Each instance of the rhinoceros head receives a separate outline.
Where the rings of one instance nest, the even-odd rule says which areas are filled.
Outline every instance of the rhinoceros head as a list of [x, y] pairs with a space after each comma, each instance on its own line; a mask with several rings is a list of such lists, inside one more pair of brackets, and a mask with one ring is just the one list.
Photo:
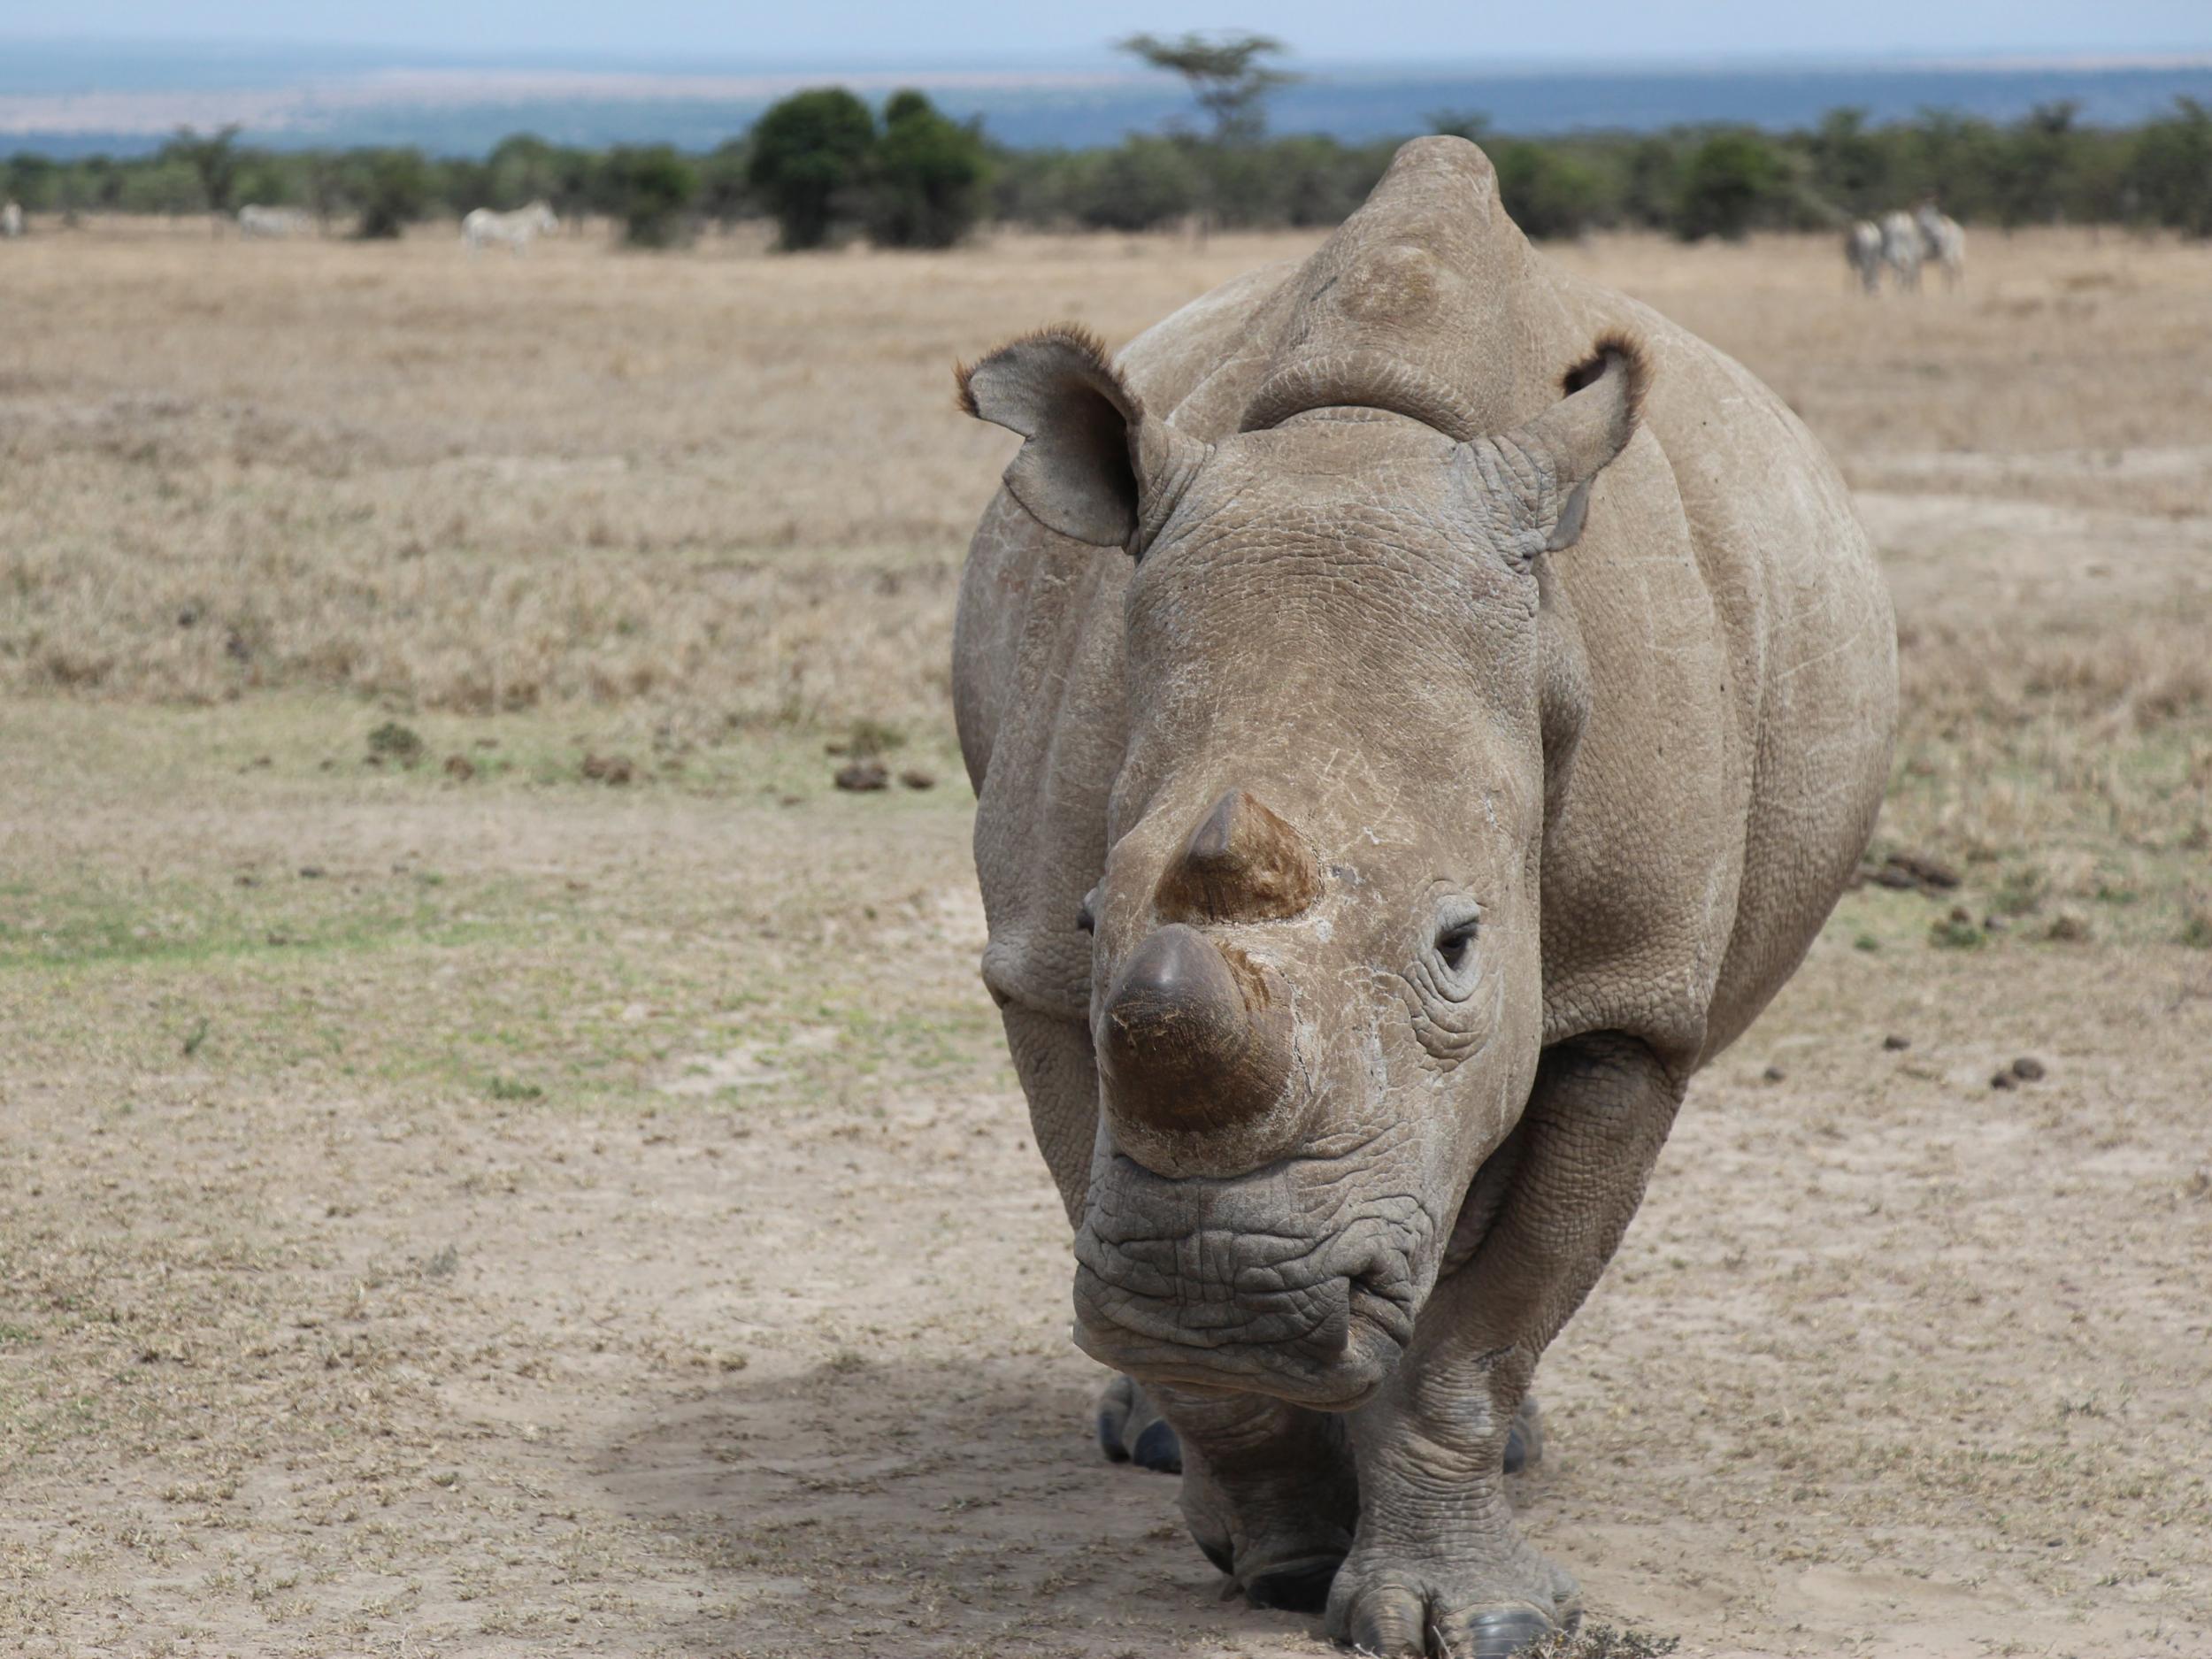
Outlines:
[[[1444, 1262], [1479, 1168], [1511, 1133], [1530, 1089], [1543, 1025], [1539, 887], [1548, 809], [1581, 724], [1586, 686], [1571, 630], [1547, 629], [1548, 562], [1578, 539], [1594, 479], [1633, 436], [1647, 378], [1644, 356], [1625, 338], [1595, 342], [1548, 408], [1510, 431], [1471, 433], [1468, 403], [1432, 365], [1346, 337], [1304, 341], [1271, 372], [1231, 434], [1207, 444], [1150, 413], [1089, 337], [1061, 329], [1012, 342], [962, 376], [966, 407], [1028, 439], [1006, 474], [1010, 491], [1048, 528], [1136, 557], [1125, 603], [1129, 739], [1110, 804], [1109, 860], [1084, 914], [1095, 933], [1091, 1018], [1102, 1100], [1089, 1196], [1078, 1239], [1078, 1340], [1096, 1356], [1146, 1379], [1261, 1390], [1328, 1408], [1357, 1404], [1387, 1375]], [[1418, 288], [1425, 250], [1394, 242], [1374, 254]]]

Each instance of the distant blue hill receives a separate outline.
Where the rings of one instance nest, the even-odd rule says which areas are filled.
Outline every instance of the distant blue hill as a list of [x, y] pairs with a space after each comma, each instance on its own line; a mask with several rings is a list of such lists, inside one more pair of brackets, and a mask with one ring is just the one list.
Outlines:
[[[142, 154], [178, 126], [241, 122], [247, 142], [284, 148], [411, 143], [444, 155], [480, 154], [518, 130], [577, 145], [659, 142], [704, 150], [743, 132], [768, 103], [797, 85], [849, 83], [878, 100], [895, 84], [918, 84], [956, 116], [979, 118], [991, 137], [1017, 147], [1095, 145], [1194, 119], [1180, 84], [1109, 63], [1071, 69], [919, 70], [845, 75], [760, 65], [622, 65], [572, 59], [486, 60], [346, 50], [217, 47], [142, 49], [0, 42], [0, 152]], [[1272, 130], [1364, 141], [1423, 131], [1436, 111], [1481, 112], [1499, 133], [1544, 135], [1596, 129], [1641, 131], [1704, 122], [1743, 123], [1777, 130], [1807, 127], [1835, 106], [1859, 106], [1877, 123], [1909, 119], [1929, 107], [2008, 121], [2042, 103], [2071, 99], [2092, 125], [2131, 125], [2170, 109], [2177, 96], [2212, 103], [2212, 57], [2135, 61], [1509, 69], [1310, 66], [1270, 105]]]

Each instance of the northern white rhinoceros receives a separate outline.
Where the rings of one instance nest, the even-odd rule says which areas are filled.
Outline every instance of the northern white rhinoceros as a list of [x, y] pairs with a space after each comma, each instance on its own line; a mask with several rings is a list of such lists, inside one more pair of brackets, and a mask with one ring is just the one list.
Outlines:
[[1117, 1371], [1103, 1423], [1115, 1451], [1143, 1425], [1153, 1463], [1181, 1457], [1184, 1512], [1199, 1547], [1257, 1603], [1325, 1608], [1331, 1633], [1374, 1651], [1503, 1655], [1578, 1617], [1577, 1590], [1517, 1533], [1501, 1471], [1539, 1356], [1593, 1286], [1630, 1221], [1691, 1074], [1744, 1030], [1801, 959], [1869, 840], [1888, 764], [1895, 704], [1893, 612], [1842, 482], [1800, 421], [1739, 365], [1640, 305], [1548, 265], [1508, 219], [1481, 151], [1441, 136], [1407, 144], [1364, 206], [1305, 263], [1254, 272], [1187, 307], [1110, 359], [1079, 329], [1050, 329], [1006, 344], [960, 374], [963, 407], [1025, 438], [977, 534], [964, 576], [954, 654], [958, 731], [979, 799], [974, 841], [990, 936], [982, 966], [1075, 1235], [1076, 1341]]

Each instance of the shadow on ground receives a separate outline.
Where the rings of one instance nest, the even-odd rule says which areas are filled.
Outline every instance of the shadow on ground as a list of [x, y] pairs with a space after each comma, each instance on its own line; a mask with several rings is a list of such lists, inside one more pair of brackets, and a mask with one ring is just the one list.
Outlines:
[[[964, 1365], [879, 1363], [849, 1355], [786, 1379], [746, 1374], [634, 1423], [595, 1461], [592, 1473], [617, 1509], [671, 1533], [706, 1564], [717, 1587], [697, 1617], [667, 1636], [703, 1655], [815, 1654], [849, 1644], [868, 1652], [1106, 1655], [1271, 1638], [1291, 1651], [1322, 1647], [1317, 1621], [1223, 1604], [1225, 1581], [1188, 1541], [1176, 1511], [1175, 1479], [1102, 1462], [1090, 1433], [1090, 1381], [1060, 1362], [1010, 1357]], [[995, 1615], [987, 1632], [976, 1622], [987, 1606]]]

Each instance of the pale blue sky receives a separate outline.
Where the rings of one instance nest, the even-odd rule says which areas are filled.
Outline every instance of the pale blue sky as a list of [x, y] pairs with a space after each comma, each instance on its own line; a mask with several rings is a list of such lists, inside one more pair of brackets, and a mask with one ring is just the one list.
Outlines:
[[1807, 57], [2212, 50], [2212, 0], [1717, 0], [1696, 4], [1649, 1], [1419, 0], [1396, 5], [1369, 0], [1215, 0], [1199, 6], [1113, 0], [1057, 6], [1042, 0], [785, 0], [776, 4], [680, 0], [0, 0], [0, 35], [282, 44], [351, 43], [468, 54], [549, 56], [616, 54], [669, 63], [688, 58], [814, 66], [1060, 61], [1095, 55], [1108, 41], [1135, 29], [1256, 28], [1277, 35], [1307, 59], [1494, 63], [1532, 59], [1607, 61], [1657, 57]]

